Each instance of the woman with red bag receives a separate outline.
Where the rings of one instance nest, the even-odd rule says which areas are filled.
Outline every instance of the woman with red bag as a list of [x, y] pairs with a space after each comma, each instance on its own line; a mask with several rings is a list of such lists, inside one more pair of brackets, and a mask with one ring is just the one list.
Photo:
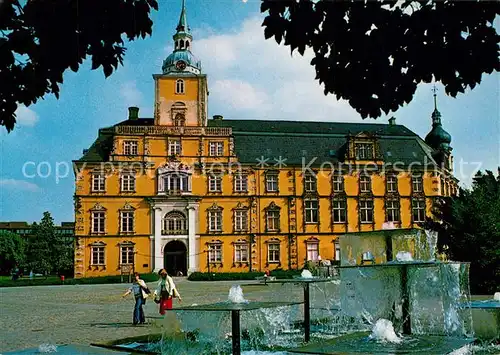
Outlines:
[[177, 297], [181, 303], [182, 299], [172, 279], [164, 268], [159, 271], [160, 279], [156, 289], [154, 292], [154, 301], [159, 304], [159, 313], [164, 316], [166, 309], [172, 309], [173, 298]]

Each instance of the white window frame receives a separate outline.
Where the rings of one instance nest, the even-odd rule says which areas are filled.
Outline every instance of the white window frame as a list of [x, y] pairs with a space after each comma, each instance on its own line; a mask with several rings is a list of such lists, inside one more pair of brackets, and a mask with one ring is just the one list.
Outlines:
[[175, 93], [178, 94], [185, 94], [185, 84], [184, 80], [180, 79], [177, 79], [176, 82], [176, 86]]
[[400, 222], [400, 204], [398, 199], [387, 199], [386, 202], [386, 210], [387, 222]]
[[398, 191], [398, 181], [397, 176], [393, 175], [387, 175], [386, 178], [386, 189], [388, 193], [397, 193]]
[[341, 254], [340, 243], [338, 239], [334, 241], [334, 246], [335, 252], [334, 257], [336, 261], [340, 261], [341, 257]]
[[210, 142], [209, 143], [209, 156], [223, 156], [224, 154], [224, 142], [218, 141], [212, 141]]
[[333, 192], [344, 192], [344, 179], [343, 175], [338, 174], [334, 174], [332, 178], [332, 184]]
[[208, 251], [208, 259], [210, 264], [218, 263], [222, 263], [223, 257], [222, 243], [211, 243], [207, 245]]
[[135, 224], [134, 215], [134, 211], [120, 211], [120, 232], [123, 233], [133, 233], [134, 231]]
[[181, 145], [181, 140], [179, 139], [170, 139], [168, 142], [168, 154], [169, 156], [176, 155], [181, 155], [181, 150], [182, 152]]
[[187, 219], [184, 213], [174, 210], [167, 213], [162, 219], [162, 235], [186, 234], [188, 230], [187, 223]]
[[178, 172], [168, 172], [170, 173], [165, 173], [159, 176], [159, 192], [170, 193], [191, 192], [191, 174], [184, 173]]
[[220, 210], [212, 210], [208, 212], [209, 232], [222, 232], [222, 211]]
[[268, 262], [269, 264], [274, 263], [280, 263], [281, 261], [281, 252], [280, 243], [278, 242], [269, 242], [268, 245]]
[[135, 192], [135, 175], [131, 173], [123, 173], [121, 177], [121, 191], [124, 192]]
[[222, 192], [222, 176], [214, 174], [208, 176], [208, 191], [211, 192]]
[[306, 173], [304, 177], [304, 190], [307, 192], [313, 192], [317, 191], [317, 178], [313, 174], [307, 173]]
[[106, 253], [104, 244], [100, 245], [91, 245], [91, 265], [94, 266], [101, 266], [105, 265], [105, 259]]
[[277, 192], [278, 190], [278, 174], [267, 174], [265, 178], [266, 180], [266, 192]]
[[319, 256], [319, 242], [315, 241], [306, 241], [306, 255], [307, 261], [317, 261]]
[[106, 213], [103, 211], [93, 211], [91, 212], [92, 222], [92, 233], [97, 234], [103, 234], [105, 233]]
[[[135, 245], [133, 244], [121, 244], [120, 247], [120, 265], [132, 265], [134, 264], [135, 256]], [[124, 260], [124, 255], [125, 257], [126, 260]]]
[[374, 204], [373, 200], [369, 199], [362, 199], [364, 200], [359, 200], [359, 214], [360, 214], [359, 218], [361, 223], [373, 223], [374, 219]]
[[370, 160], [374, 158], [374, 147], [373, 143], [363, 142], [358, 142], [360, 143], [355, 143], [355, 155], [357, 160]]
[[412, 219], [414, 223], [420, 223], [425, 222], [426, 216], [426, 203], [425, 199], [421, 198], [423, 199], [413, 199], [412, 202]]
[[93, 173], [92, 176], [92, 192], [105, 192], [106, 190], [106, 178], [104, 174], [105, 173]]
[[305, 219], [305, 223], [310, 224], [315, 224], [319, 222], [319, 201], [316, 199], [305, 199], [304, 202]]
[[248, 190], [248, 176], [245, 174], [238, 174], [234, 175], [234, 191], [237, 192], [247, 192]]
[[423, 180], [422, 176], [412, 176], [412, 192], [416, 193], [420, 193], [423, 192]]
[[[266, 213], [266, 230], [270, 232], [280, 231], [280, 210], [274, 209], [271, 210], [267, 210]], [[272, 225], [273, 228], [271, 228], [271, 223]], [[269, 222], [272, 221], [272, 223]]]
[[359, 186], [360, 192], [364, 193], [368, 193], [371, 192], [371, 179], [369, 175], [361, 175], [359, 178]]
[[345, 198], [336, 198], [332, 200], [332, 215], [333, 223], [346, 223], [347, 219], [347, 202]]
[[240, 209], [234, 211], [234, 230], [237, 232], [243, 232], [248, 230], [248, 210]]
[[248, 243], [242, 242], [236, 242], [233, 247], [234, 249], [234, 260], [235, 262], [244, 263], [248, 263], [249, 261], [249, 250]]
[[134, 156], [138, 155], [138, 142], [136, 141], [127, 140], [123, 142], [123, 149], [124, 155], [130, 156]]

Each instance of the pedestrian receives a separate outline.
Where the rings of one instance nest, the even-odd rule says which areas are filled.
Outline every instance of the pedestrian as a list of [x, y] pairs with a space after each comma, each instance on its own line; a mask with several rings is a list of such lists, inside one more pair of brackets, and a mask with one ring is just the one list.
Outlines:
[[141, 324], [145, 324], [145, 317], [143, 307], [145, 303], [147, 298], [151, 292], [146, 284], [140, 277], [139, 273], [134, 273], [135, 280], [132, 285], [125, 293], [122, 297], [125, 297], [131, 293], [133, 293], [135, 298], [135, 304], [133, 316], [133, 325]]
[[172, 309], [173, 302], [173, 298], [177, 297], [181, 303], [182, 302], [182, 298], [177, 290], [172, 278], [170, 277], [165, 269], [161, 269], [159, 272], [160, 278], [156, 289], [154, 292], [154, 297], [155, 302], [159, 304], [159, 313], [164, 316], [166, 309]]

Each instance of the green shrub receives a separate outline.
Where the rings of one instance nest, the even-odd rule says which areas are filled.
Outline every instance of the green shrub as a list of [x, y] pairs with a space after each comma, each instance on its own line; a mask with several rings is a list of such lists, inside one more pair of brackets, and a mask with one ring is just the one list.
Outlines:
[[[263, 276], [265, 272], [253, 272], [231, 273], [215, 273], [199, 272], [195, 272], [189, 275], [188, 280], [193, 281], [221, 281], [244, 280], [255, 280], [255, 279]], [[278, 279], [289, 279], [294, 277], [292, 276], [300, 275], [300, 272], [296, 270], [274, 270], [270, 272], [270, 276], [274, 276]]]
[[[10, 279], [0, 279], [0, 287], [9, 287], [30, 286], [59, 285], [63, 284], [67, 285], [86, 284], [108, 284], [121, 283], [122, 276], [118, 275], [111, 276], [93, 277], [87, 278], [69, 279], [65, 279], [64, 284], [58, 276], [50, 276], [46, 278], [38, 277], [33, 279], [23, 278], [14, 281]], [[159, 277], [156, 273], [151, 273], [147, 274], [141, 274], [141, 278], [146, 282], [152, 282], [157, 281]], [[128, 283], [128, 277], [123, 276], [124, 283]]]

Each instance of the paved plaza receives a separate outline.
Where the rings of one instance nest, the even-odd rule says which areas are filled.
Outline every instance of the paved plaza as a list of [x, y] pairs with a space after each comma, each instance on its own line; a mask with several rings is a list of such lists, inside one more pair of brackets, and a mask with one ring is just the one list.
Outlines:
[[[134, 304], [133, 296], [129, 295], [126, 299], [121, 297], [129, 284], [108, 284], [103, 285], [34, 286], [30, 287], [0, 288], [0, 353], [13, 350], [36, 347], [42, 344], [85, 344], [96, 343], [134, 336], [158, 333], [162, 318], [158, 313], [157, 305], [149, 299], [144, 307], [148, 325], [133, 327], [132, 322], [132, 312]], [[265, 285], [243, 286], [249, 282], [241, 281], [193, 282], [183, 279], [176, 279], [176, 283], [183, 300], [182, 304], [175, 300], [174, 307], [181, 305], [201, 304], [227, 300], [229, 288], [235, 284], [242, 284], [245, 298], [251, 300], [301, 300], [301, 288], [293, 288], [292, 292], [283, 292], [283, 287], [279, 285]], [[147, 283], [153, 290], [156, 283]]]

